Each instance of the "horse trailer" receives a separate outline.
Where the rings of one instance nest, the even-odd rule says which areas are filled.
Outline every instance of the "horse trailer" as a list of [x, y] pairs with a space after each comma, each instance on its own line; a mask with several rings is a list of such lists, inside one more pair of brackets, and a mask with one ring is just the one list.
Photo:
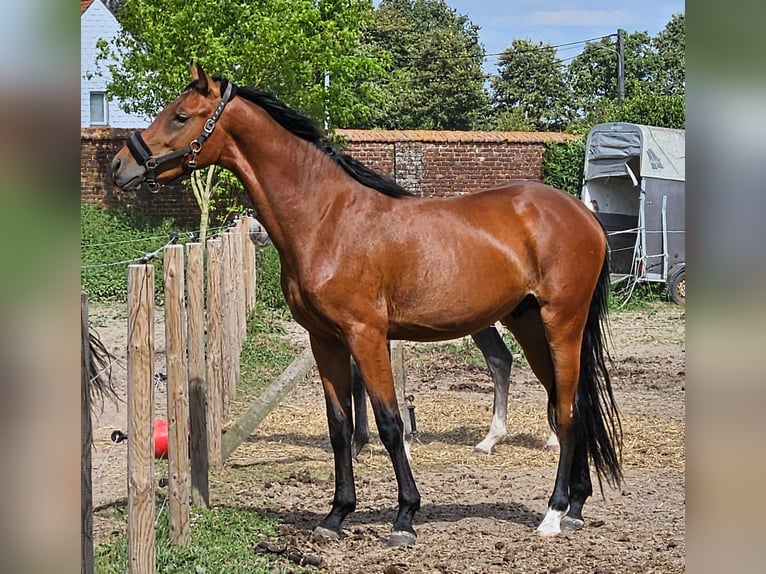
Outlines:
[[672, 300], [681, 305], [685, 304], [685, 130], [624, 123], [605, 123], [594, 126], [587, 136], [581, 199], [595, 214], [607, 231], [611, 255], [612, 282], [625, 280], [663, 283]]

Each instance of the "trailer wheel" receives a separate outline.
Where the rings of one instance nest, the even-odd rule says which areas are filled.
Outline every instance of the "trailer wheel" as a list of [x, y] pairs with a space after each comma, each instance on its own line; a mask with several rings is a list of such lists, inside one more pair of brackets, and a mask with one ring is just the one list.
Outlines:
[[685, 266], [682, 265], [670, 275], [670, 277], [667, 283], [667, 292], [672, 301], [678, 305], [685, 306], [686, 283], [685, 278]]

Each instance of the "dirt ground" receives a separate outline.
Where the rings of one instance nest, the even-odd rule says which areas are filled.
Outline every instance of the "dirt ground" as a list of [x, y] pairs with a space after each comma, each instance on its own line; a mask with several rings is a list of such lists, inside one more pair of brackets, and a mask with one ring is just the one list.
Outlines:
[[[396, 485], [389, 459], [376, 435], [355, 466], [358, 507], [344, 522], [344, 536], [335, 542], [312, 543], [310, 533], [329, 510], [333, 493], [333, 465], [321, 390], [316, 373], [301, 382], [234, 453], [223, 471], [211, 476], [211, 503], [250, 509], [276, 517], [283, 523], [278, 537], [263, 542], [267, 546], [321, 558], [323, 571], [335, 573], [457, 573], [528, 572], [669, 573], [685, 571], [685, 317], [683, 308], [667, 303], [657, 303], [641, 311], [611, 313], [613, 376], [617, 400], [623, 417], [625, 482], [619, 491], [604, 485], [604, 497], [597, 491], [585, 506], [585, 528], [550, 539], [539, 537], [534, 530], [544, 515], [554, 479], [557, 454], [543, 449], [548, 434], [544, 391], [525, 364], [515, 361], [509, 401], [508, 435], [489, 456], [474, 453], [473, 447], [487, 432], [492, 412], [492, 386], [485, 369], [460, 363], [434, 346], [404, 343], [408, 391], [414, 394], [419, 438], [413, 447], [413, 471], [423, 501], [415, 522], [418, 540], [413, 548], [389, 549], [384, 545], [396, 512]], [[110, 435], [114, 429], [126, 430], [126, 409], [106, 402], [103, 412], [94, 416], [93, 482], [95, 506], [106, 510], [97, 511], [94, 520], [96, 542], [121, 525], [110, 518], [109, 505], [126, 498], [126, 444], [112, 445]], [[91, 306], [90, 318], [103, 340], [120, 361], [113, 372], [121, 394], [125, 389], [125, 310], [112, 306]], [[156, 336], [156, 371], [164, 372], [162, 320], [158, 312]], [[166, 398], [163, 385], [156, 386], [156, 417], [164, 415]], [[304, 332], [294, 325], [288, 331], [296, 350], [305, 345]]]

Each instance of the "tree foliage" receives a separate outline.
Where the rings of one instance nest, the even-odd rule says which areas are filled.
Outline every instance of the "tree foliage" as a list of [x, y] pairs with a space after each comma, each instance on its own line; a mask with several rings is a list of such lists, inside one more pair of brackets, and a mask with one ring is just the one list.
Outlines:
[[545, 147], [542, 158], [543, 170], [543, 181], [547, 184], [578, 197], [580, 196], [583, 179], [583, 174], [585, 154], [585, 145], [586, 137], [582, 137], [562, 143], [549, 142]]
[[356, 123], [355, 127], [371, 127], [393, 129], [471, 129], [488, 113], [488, 97], [483, 87], [484, 75], [482, 68], [485, 50], [479, 42], [478, 29], [466, 16], [460, 15], [443, 0], [382, 0], [364, 34], [364, 41], [370, 51], [382, 55], [387, 63], [387, 75], [373, 85], [380, 99], [368, 121]]
[[591, 125], [605, 121], [628, 121], [677, 127], [685, 124], [685, 14], [675, 14], [656, 38], [640, 31], [625, 34], [625, 106], [616, 107], [617, 34], [589, 43], [565, 68], [551, 45], [516, 38], [498, 59], [498, 74], [491, 78], [492, 97], [487, 93], [482, 65], [486, 51], [479, 40], [479, 27], [449, 6], [445, 0], [381, 0], [375, 9], [371, 0], [196, 0], [107, 0], [118, 16], [124, 30], [114, 45], [102, 45], [102, 59], [116, 55], [117, 64], [109, 66], [112, 79], [108, 89], [128, 110], [152, 117], [188, 83], [187, 63], [193, 59], [240, 84], [254, 86], [270, 92], [317, 119], [326, 118], [330, 127], [439, 129], [568, 130], [584, 133]]
[[498, 60], [499, 75], [493, 77], [491, 83], [494, 95], [494, 106], [500, 120], [516, 117], [525, 119], [527, 124], [538, 130], [563, 130], [571, 116], [571, 111], [567, 104], [571, 100], [570, 91], [565, 81], [562, 63], [556, 56], [555, 50], [551, 45], [524, 40], [516, 39], [501, 55]]
[[[603, 38], [596, 42], [587, 42], [582, 52], [570, 62], [566, 72], [567, 82], [572, 90], [574, 105], [586, 113], [591, 112], [602, 98], [617, 99], [617, 68], [618, 56], [616, 35]], [[624, 59], [625, 99], [629, 99], [645, 85], [653, 82], [657, 74], [656, 67], [658, 63], [652, 51], [651, 38], [647, 32], [625, 33], [624, 42]]]
[[[675, 14], [655, 39], [643, 31], [626, 34], [624, 40], [625, 111], [616, 115], [642, 117], [646, 120], [637, 123], [675, 127], [685, 122], [678, 120], [685, 113], [678, 108], [683, 106], [683, 96], [685, 92], [685, 14]], [[566, 72], [567, 83], [572, 87], [574, 105], [587, 116], [615, 116], [612, 103], [616, 102], [617, 90], [617, 43], [616, 34], [585, 45], [583, 52], [571, 61]], [[658, 113], [650, 113], [651, 105], [660, 106]], [[618, 119], [609, 121], [628, 121]]]
[[[199, 61], [211, 72], [225, 76], [235, 82], [269, 91], [315, 118], [327, 117], [331, 125], [343, 125], [369, 115], [367, 80], [383, 73], [377, 59], [363, 50], [359, 40], [360, 28], [372, 15], [372, 3], [368, 0], [261, 0], [257, 2], [230, 0], [131, 0], [121, 5], [117, 15], [123, 29], [113, 45], [101, 44], [101, 59], [105, 62], [114, 59], [118, 63], [107, 65], [112, 78], [108, 85], [109, 94], [122, 101], [126, 110], [152, 117], [165, 105], [179, 94], [189, 81], [188, 64], [191, 60]], [[326, 88], [325, 75], [330, 78]]]
[[590, 113], [575, 120], [567, 126], [567, 132], [575, 134], [586, 134], [595, 124], [614, 122], [634, 123], [679, 129], [685, 129], [685, 116], [686, 112], [684, 96], [679, 95], [659, 95], [643, 91], [625, 102], [623, 106], [618, 106], [614, 100], [604, 98], [597, 102]]
[[685, 91], [685, 14], [674, 14], [671, 19], [662, 31], [652, 41], [658, 62], [657, 71], [657, 77], [653, 89], [658, 95], [683, 95]]

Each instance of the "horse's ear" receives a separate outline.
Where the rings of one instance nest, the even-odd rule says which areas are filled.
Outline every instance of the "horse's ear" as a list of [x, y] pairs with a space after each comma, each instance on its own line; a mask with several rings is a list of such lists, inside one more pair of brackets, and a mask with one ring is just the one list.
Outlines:
[[211, 78], [202, 68], [200, 64], [193, 61], [190, 64], [190, 70], [192, 78], [196, 83], [197, 90], [201, 92], [203, 95], [207, 95], [209, 88]]

